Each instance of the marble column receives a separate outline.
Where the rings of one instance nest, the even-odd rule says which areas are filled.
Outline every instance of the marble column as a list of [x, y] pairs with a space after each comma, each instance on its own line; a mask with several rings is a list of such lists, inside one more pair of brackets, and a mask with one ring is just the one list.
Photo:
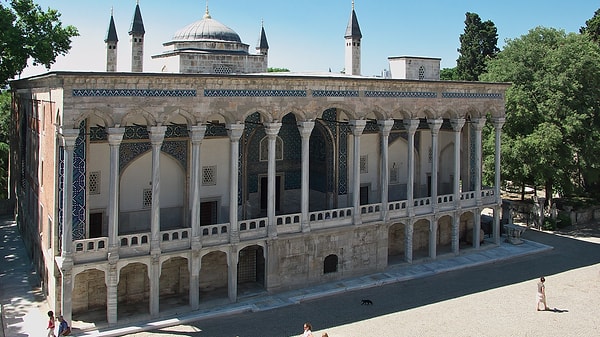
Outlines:
[[152, 255], [148, 272], [149, 282], [149, 309], [151, 317], [158, 317], [160, 309], [160, 276], [161, 272], [160, 255]]
[[107, 287], [107, 319], [109, 326], [113, 326], [117, 324], [118, 318], [118, 272], [116, 263], [109, 263], [106, 278], [105, 276]]
[[415, 146], [414, 137], [420, 121], [417, 119], [410, 119], [408, 120], [404, 120], [404, 126], [408, 133], [408, 162], [407, 179], [408, 177], [407, 186], [407, 210], [409, 216], [414, 216], [414, 194], [415, 172]]
[[60, 268], [62, 276], [61, 295], [61, 314], [69, 321], [71, 321], [72, 315], [72, 303], [73, 281], [72, 269], [73, 267], [73, 238], [72, 234], [73, 228], [73, 172], [74, 150], [76, 141], [79, 134], [79, 129], [66, 129], [60, 128], [59, 135], [63, 147], [64, 159], [63, 198], [62, 226]]
[[244, 130], [244, 124], [236, 123], [236, 124], [227, 124], [227, 131], [230, 138], [230, 180], [229, 203], [229, 220], [230, 224], [229, 239], [230, 243], [238, 243], [240, 239], [239, 235], [238, 212], [238, 196], [239, 166], [239, 142]]
[[151, 220], [151, 254], [160, 254], [160, 153], [166, 130], [166, 126], [156, 126], [148, 128], [149, 136], [152, 148], [152, 197]]
[[452, 251], [457, 257], [459, 254], [460, 242], [459, 244], [460, 236], [460, 232], [459, 234], [460, 226], [460, 210], [457, 210], [453, 213], [452, 224], [451, 243]]
[[237, 293], [238, 263], [238, 253], [237, 246], [233, 245], [230, 247], [230, 251], [228, 255], [228, 296], [231, 303], [235, 303], [237, 300]]
[[412, 218], [408, 218], [405, 227], [405, 256], [406, 262], [411, 263], [412, 263], [413, 259], [413, 240], [414, 226], [414, 222]]
[[429, 257], [432, 259], [436, 259], [437, 255], [437, 238], [438, 232], [437, 234], [438, 224], [438, 217], [434, 215], [431, 219], [429, 226]]
[[200, 196], [201, 174], [201, 160], [200, 162], [201, 144], [206, 131], [206, 125], [196, 125], [189, 128], [190, 134], [191, 149], [190, 180], [189, 196], [190, 200], [190, 222], [191, 230], [192, 248], [201, 249], [200, 209], [201, 200]]
[[481, 224], [481, 215], [482, 195], [481, 190], [482, 186], [482, 131], [486, 121], [486, 117], [482, 117], [472, 120], [473, 129], [475, 132], [475, 142], [474, 146], [475, 150], [474, 166], [475, 176], [475, 191], [476, 203], [478, 207], [477, 211], [474, 214], [474, 219], [473, 248], [479, 248], [481, 236], [480, 234]]
[[434, 212], [437, 212], [438, 181], [439, 161], [439, 146], [438, 142], [439, 136], [439, 131], [443, 123], [443, 119], [440, 118], [436, 119], [428, 119], [428, 124], [431, 132], [432, 140], [432, 151], [431, 184], [431, 200]]
[[189, 127], [191, 144], [190, 185], [189, 191], [190, 195], [190, 206], [191, 246], [192, 251], [190, 265], [190, 274], [189, 301], [190, 307], [194, 310], [198, 309], [199, 305], [199, 294], [200, 250], [202, 248], [200, 222], [200, 208], [201, 200], [200, 196], [201, 174], [201, 163], [200, 159], [201, 149], [201, 143], [205, 135], [206, 129], [206, 125], [194, 125]]
[[499, 213], [502, 203], [501, 190], [500, 192], [501, 182], [501, 131], [503, 126], [505, 122], [505, 118], [501, 117], [493, 118], [493, 122], [495, 129], [495, 189], [496, 203], [497, 205], [494, 209], [494, 214], [493, 237], [495, 243], [500, 245], [500, 220]]
[[352, 120], [349, 122], [353, 135], [353, 178], [353, 220], [355, 225], [360, 225], [362, 222], [360, 207], [360, 138], [364, 129], [366, 125], [366, 120]]
[[267, 210], [268, 226], [267, 230], [269, 238], [277, 238], [276, 209], [276, 201], [277, 203], [276, 194], [276, 144], [277, 136], [282, 124], [279, 122], [273, 122], [271, 123], [264, 123], [265, 130], [268, 140], [268, 174], [267, 178], [268, 182], [267, 191]]
[[458, 118], [456, 119], [452, 119], [450, 120], [454, 133], [454, 174], [453, 187], [455, 207], [456, 209], [460, 209], [461, 205], [461, 197], [460, 184], [461, 172], [460, 174], [461, 166], [461, 131], [465, 123], [465, 118]]
[[389, 136], [395, 120], [389, 119], [385, 120], [379, 120], [378, 123], [380, 130], [380, 141], [381, 139], [380, 147], [381, 157], [380, 172], [381, 198], [380, 196], [381, 204], [381, 218], [384, 222], [389, 220], [388, 200], [389, 192], [389, 170], [390, 172], [389, 163]]
[[108, 203], [108, 260], [118, 259], [118, 255], [119, 241], [118, 237], [119, 215], [119, 201], [120, 193], [119, 188], [120, 184], [119, 159], [119, 150], [125, 130], [125, 128], [108, 128], [108, 140], [110, 152], [110, 169], [109, 180]]
[[302, 146], [302, 154], [301, 161], [302, 159], [301, 198], [301, 226], [302, 232], [306, 233], [310, 232], [309, 211], [309, 205], [310, 201], [309, 197], [310, 185], [309, 179], [310, 173], [310, 151], [310, 136], [315, 124], [315, 121], [304, 121], [300, 122], [297, 122], [298, 129], [301, 136]]

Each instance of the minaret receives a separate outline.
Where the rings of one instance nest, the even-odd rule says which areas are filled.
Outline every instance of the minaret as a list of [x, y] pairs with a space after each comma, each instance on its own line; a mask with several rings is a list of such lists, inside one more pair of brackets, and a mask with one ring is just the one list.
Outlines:
[[262, 72], [267, 72], [268, 70], [268, 52], [269, 46], [267, 40], [266, 34], [264, 28], [264, 22], [265, 21], [261, 22], [261, 30], [258, 42], [256, 49], [258, 51], [258, 55], [262, 55]]
[[134, 15], [129, 33], [132, 47], [132, 55], [131, 72], [143, 72], [143, 43], [145, 31], [138, 0], [136, 6]]
[[354, 8], [354, 0], [352, 2], [352, 10], [349, 22], [346, 29], [345, 38], [345, 73], [351, 75], [361, 75], [361, 49], [360, 45], [362, 36], [358, 22]]
[[111, 7], [111, 14], [110, 21], [108, 29], [105, 40], [106, 46], [106, 72], [115, 72], [117, 69], [117, 49], [118, 39], [115, 25], [113, 15], [113, 11]]
[[264, 22], [265, 21], [261, 22], [261, 30], [258, 42], [256, 49], [259, 53], [261, 55], [265, 55], [265, 57], [268, 53], [269, 46], [267, 40], [266, 34], [264, 28]]

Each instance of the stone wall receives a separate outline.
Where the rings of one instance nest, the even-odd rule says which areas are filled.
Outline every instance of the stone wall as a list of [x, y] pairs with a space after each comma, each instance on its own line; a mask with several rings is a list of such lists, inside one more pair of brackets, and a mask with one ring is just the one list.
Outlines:
[[107, 290], [105, 283], [105, 276], [104, 272], [96, 269], [92, 269], [76, 275], [73, 290], [72, 301], [73, 313], [83, 313], [88, 310], [102, 308], [106, 308]]

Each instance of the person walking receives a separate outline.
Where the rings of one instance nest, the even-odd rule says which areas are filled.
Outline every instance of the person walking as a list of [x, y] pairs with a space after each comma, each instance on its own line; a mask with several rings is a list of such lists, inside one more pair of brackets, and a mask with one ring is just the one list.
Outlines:
[[48, 317], [49, 317], [47, 329], [48, 330], [47, 337], [54, 337], [55, 335], [55, 319], [53, 311], [48, 311]]
[[546, 300], [545, 283], [545, 278], [542, 276], [537, 284], [536, 309], [538, 311], [540, 311], [540, 304], [543, 304], [544, 311], [549, 310]]
[[309, 322], [305, 322], [303, 327], [304, 331], [302, 335], [302, 337], [314, 337], [312, 333], [312, 326]]

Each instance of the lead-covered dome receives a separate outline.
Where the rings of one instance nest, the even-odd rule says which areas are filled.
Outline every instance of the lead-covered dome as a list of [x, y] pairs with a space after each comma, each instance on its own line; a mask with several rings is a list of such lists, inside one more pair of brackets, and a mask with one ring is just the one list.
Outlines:
[[173, 38], [173, 41], [188, 41], [211, 40], [234, 42], [241, 43], [241, 38], [235, 31], [216, 20], [212, 19], [208, 12], [207, 12], [202, 19], [183, 28], [176, 32]]

